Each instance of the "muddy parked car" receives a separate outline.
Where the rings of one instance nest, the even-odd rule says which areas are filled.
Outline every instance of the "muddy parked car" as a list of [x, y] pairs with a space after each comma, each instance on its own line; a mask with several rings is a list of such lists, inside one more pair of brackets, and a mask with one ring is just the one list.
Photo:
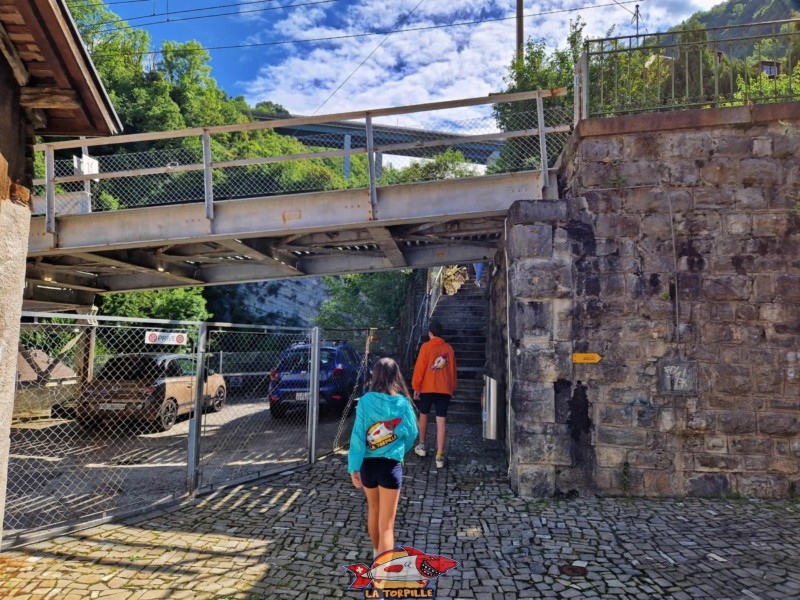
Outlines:
[[[179, 354], [127, 354], [112, 357], [102, 366], [92, 382], [85, 385], [77, 409], [78, 420], [84, 425], [96, 426], [108, 421], [119, 423], [132, 421], [151, 422], [159, 431], [167, 431], [175, 424], [180, 416], [192, 413], [194, 406], [197, 366], [195, 357]], [[222, 375], [207, 371], [203, 393], [205, 410], [216, 412], [222, 410], [226, 399], [226, 384]]]

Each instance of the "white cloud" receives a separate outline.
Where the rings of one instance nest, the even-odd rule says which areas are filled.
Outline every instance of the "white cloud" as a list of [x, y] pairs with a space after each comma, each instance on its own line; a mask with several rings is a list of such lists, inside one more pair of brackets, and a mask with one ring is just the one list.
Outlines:
[[[353, 38], [324, 43], [285, 45], [285, 56], [262, 66], [257, 77], [241, 84], [249, 101], [271, 100], [280, 103], [296, 114], [311, 114], [347, 76], [375, 49], [374, 55], [353, 75], [320, 112], [331, 113], [484, 95], [504, 89], [503, 78], [514, 53], [515, 41], [515, 21], [506, 20], [459, 27], [396, 33], [388, 37], [379, 50], [375, 48], [385, 36]], [[285, 18], [267, 23], [254, 40], [302, 39], [391, 30], [420, 0], [395, 0], [388, 9], [386, 0], [361, 0], [349, 5], [342, 2], [286, 11]], [[564, 46], [570, 20], [580, 15], [587, 24], [585, 36], [602, 38], [610, 27], [617, 26], [617, 34], [632, 32], [630, 23], [633, 4], [624, 4], [629, 10], [616, 6], [526, 18], [526, 36], [544, 39], [549, 47]], [[402, 27], [407, 28], [514, 15], [516, 0], [426, 0]], [[640, 7], [647, 30], [652, 33], [677, 24], [697, 10], [706, 10], [718, 2], [709, 0], [641, 0]], [[585, 5], [586, 0], [545, 1], [536, 3], [526, 0], [526, 15]], [[477, 108], [459, 111], [458, 119], [482, 114]], [[608, 4], [607, 0], [594, 0], [598, 4]]]

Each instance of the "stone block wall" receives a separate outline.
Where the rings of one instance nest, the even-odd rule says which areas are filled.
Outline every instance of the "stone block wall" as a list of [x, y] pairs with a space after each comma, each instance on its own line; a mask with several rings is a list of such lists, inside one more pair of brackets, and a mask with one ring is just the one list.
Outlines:
[[[788, 496], [800, 489], [800, 218], [795, 210], [800, 198], [800, 104], [786, 104], [752, 110], [720, 109], [660, 115], [656, 131], [648, 115], [615, 119], [581, 123], [560, 175], [562, 202], [536, 207], [534, 203], [520, 203], [511, 210], [508, 240], [514, 384], [510, 399], [515, 429], [511, 458], [515, 487], [523, 494], [544, 495], [575, 490], [654, 495], [703, 495]], [[572, 352], [601, 354], [598, 364], [573, 364]]]

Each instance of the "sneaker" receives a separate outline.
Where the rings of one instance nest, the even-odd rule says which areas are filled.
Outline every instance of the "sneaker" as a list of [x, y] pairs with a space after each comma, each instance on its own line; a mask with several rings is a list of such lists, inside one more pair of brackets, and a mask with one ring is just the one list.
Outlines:
[[444, 454], [438, 454], [437, 452], [436, 461], [435, 459], [436, 464], [436, 468], [439, 469], [443, 468], [445, 465], [445, 458]]
[[415, 448], [414, 450], [417, 455], [421, 457], [426, 457], [427, 453], [426, 452], [425, 446], [422, 444], [418, 444]]

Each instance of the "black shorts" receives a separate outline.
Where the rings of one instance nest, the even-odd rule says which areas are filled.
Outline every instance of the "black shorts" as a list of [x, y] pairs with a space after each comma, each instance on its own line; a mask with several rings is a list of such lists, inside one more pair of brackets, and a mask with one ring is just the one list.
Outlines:
[[430, 412], [432, 405], [435, 406], [435, 412], [437, 417], [446, 417], [451, 395], [440, 393], [420, 393], [420, 398], [416, 401], [418, 409], [421, 413], [426, 415]]
[[402, 485], [403, 474], [402, 469], [402, 462], [392, 459], [381, 457], [374, 458], [364, 458], [360, 471], [362, 485], [366, 488], [373, 489], [379, 486], [388, 489], [400, 489]]

